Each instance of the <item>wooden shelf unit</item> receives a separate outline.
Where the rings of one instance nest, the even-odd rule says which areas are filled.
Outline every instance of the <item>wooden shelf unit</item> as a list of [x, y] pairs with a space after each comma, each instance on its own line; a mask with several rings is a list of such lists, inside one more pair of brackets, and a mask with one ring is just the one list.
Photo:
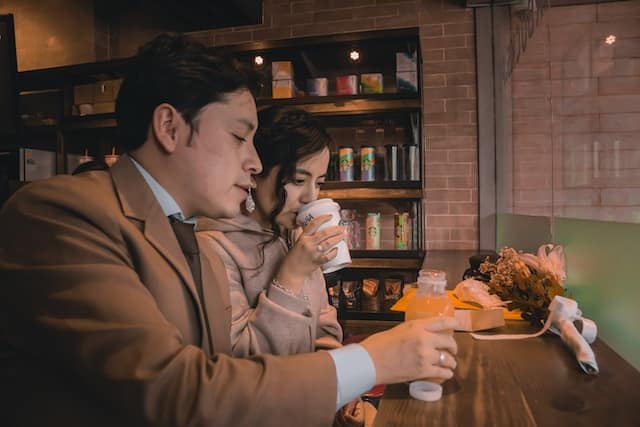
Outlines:
[[[306, 96], [299, 92], [298, 97], [283, 99], [259, 97], [256, 101], [258, 108], [274, 105], [290, 108], [300, 108], [316, 116], [329, 128], [356, 128], [363, 125], [370, 126], [383, 126], [394, 131], [400, 126], [411, 131], [412, 120], [419, 120], [412, 136], [420, 148], [420, 165], [424, 165], [422, 157], [422, 114], [423, 110], [419, 32], [417, 28], [395, 30], [373, 31], [296, 39], [258, 42], [216, 48], [219, 53], [250, 61], [253, 55], [273, 53], [270, 60], [282, 60], [290, 57], [296, 70], [305, 70], [298, 78], [299, 86], [303, 86], [306, 78], [325, 76], [331, 81], [339, 75], [379, 72], [384, 76], [384, 94], [336, 95], [334, 90], [329, 90], [328, 96]], [[74, 116], [72, 110], [75, 85], [87, 84], [120, 78], [133, 63], [134, 59], [125, 58], [108, 61], [22, 72], [17, 76], [20, 93], [36, 96], [39, 91], [59, 100], [59, 110], [45, 123], [38, 123], [36, 119], [23, 124], [21, 147], [27, 146], [31, 137], [39, 145], [49, 138], [52, 148], [58, 152], [57, 173], [64, 173], [66, 166], [66, 151], [77, 152], [83, 143], [96, 155], [105, 154], [106, 142], [115, 137], [116, 118], [114, 113]], [[423, 177], [418, 181], [328, 182], [324, 184], [319, 196], [357, 204], [388, 202], [394, 209], [406, 211], [409, 206], [418, 228], [417, 248], [410, 250], [352, 250], [353, 265], [344, 271], [345, 277], [357, 278], [359, 273], [382, 277], [399, 272], [408, 278], [415, 277], [424, 257], [423, 200]], [[395, 80], [395, 52], [410, 46], [417, 54], [417, 93], [398, 93]], [[392, 323], [402, 320], [401, 313], [341, 311], [340, 318], [347, 322], [365, 322]], [[336, 58], [343, 53], [339, 50], [356, 46], [363, 51], [364, 63], [350, 64], [341, 69]]]

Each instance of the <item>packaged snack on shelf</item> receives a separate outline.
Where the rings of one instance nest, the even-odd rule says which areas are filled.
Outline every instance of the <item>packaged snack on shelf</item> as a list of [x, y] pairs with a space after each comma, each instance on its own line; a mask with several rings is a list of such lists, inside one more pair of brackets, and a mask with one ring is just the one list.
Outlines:
[[379, 278], [363, 278], [362, 281], [361, 306], [361, 311], [377, 312], [380, 311], [380, 304], [378, 296], [379, 290]]
[[346, 310], [358, 310], [358, 299], [359, 294], [358, 281], [354, 280], [341, 280], [342, 298], [342, 308]]
[[307, 89], [308, 95], [313, 96], [328, 96], [328, 78], [313, 78], [307, 80]]
[[417, 93], [418, 83], [418, 77], [416, 71], [397, 71], [396, 74], [396, 80], [398, 91], [399, 92]]
[[354, 95], [358, 94], [358, 79], [356, 75], [348, 75], [344, 76], [338, 76], [336, 79], [336, 90], [337, 94], [342, 95]]
[[329, 302], [337, 311], [340, 307], [340, 291], [341, 285], [339, 281], [335, 285], [328, 287], [327, 290], [329, 298]]
[[372, 94], [383, 93], [383, 77], [382, 73], [368, 73], [366, 74], [361, 74], [360, 77], [361, 93], [366, 94]]
[[412, 53], [406, 52], [396, 52], [396, 71], [417, 71], [417, 58], [416, 51], [410, 52]]
[[417, 74], [417, 56], [415, 51], [410, 53], [404, 52], [396, 52], [396, 83], [398, 92], [410, 92], [415, 93], [418, 91]]
[[388, 312], [393, 305], [402, 297], [401, 293], [403, 285], [403, 279], [399, 277], [391, 277], [384, 280], [383, 308], [384, 311]]

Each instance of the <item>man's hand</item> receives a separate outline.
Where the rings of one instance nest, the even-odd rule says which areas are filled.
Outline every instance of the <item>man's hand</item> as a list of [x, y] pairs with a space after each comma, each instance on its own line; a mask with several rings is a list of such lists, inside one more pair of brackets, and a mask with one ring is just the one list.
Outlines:
[[[457, 352], [457, 345], [451, 333], [455, 326], [455, 319], [450, 317], [439, 317], [435, 318], [421, 319], [405, 322], [389, 330], [374, 334], [360, 343], [367, 351], [372, 359], [376, 370], [376, 384], [391, 384], [424, 378], [443, 379], [450, 379], [453, 375], [453, 370], [457, 364], [454, 356]], [[440, 363], [440, 352], [444, 354], [444, 362]]]

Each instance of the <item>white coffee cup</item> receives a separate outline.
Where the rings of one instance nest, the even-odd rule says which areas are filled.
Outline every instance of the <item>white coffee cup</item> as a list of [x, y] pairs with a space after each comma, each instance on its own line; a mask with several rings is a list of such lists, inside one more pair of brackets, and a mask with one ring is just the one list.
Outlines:
[[[309, 224], [312, 220], [320, 216], [328, 214], [332, 216], [331, 220], [325, 222], [319, 226], [318, 231], [330, 226], [340, 225], [340, 206], [331, 199], [325, 198], [316, 200], [303, 206], [298, 213], [297, 218], [297, 222], [300, 226], [304, 227]], [[345, 240], [341, 240], [336, 246], [338, 251], [336, 257], [321, 266], [323, 273], [330, 273], [338, 270], [350, 265], [352, 261], [350, 255], [348, 247]]]

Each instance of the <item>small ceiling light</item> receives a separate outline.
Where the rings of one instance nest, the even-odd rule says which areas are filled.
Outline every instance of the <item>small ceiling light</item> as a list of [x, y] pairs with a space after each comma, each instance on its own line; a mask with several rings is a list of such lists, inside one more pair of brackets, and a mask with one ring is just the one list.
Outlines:
[[259, 67], [263, 65], [264, 63], [264, 59], [262, 56], [258, 55], [257, 54], [254, 58], [254, 64]]
[[616, 41], [616, 36], [612, 34], [608, 36], [607, 36], [605, 40], [605, 43], [609, 45], [613, 45]]
[[358, 62], [360, 59], [360, 52], [356, 49], [352, 49], [349, 53], [349, 57], [350, 61], [354, 62]]

